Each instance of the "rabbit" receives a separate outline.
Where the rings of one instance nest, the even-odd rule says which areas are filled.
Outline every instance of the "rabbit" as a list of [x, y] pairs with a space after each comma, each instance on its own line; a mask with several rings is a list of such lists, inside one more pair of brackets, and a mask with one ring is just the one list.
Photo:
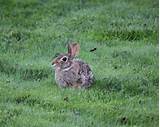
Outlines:
[[77, 43], [72, 43], [68, 44], [68, 53], [58, 55], [52, 62], [52, 64], [55, 68], [55, 80], [58, 85], [63, 88], [69, 87], [78, 88], [88, 88], [93, 84], [94, 78], [93, 73], [89, 65], [83, 61], [79, 59], [75, 58], [79, 53], [80, 47], [81, 46]]

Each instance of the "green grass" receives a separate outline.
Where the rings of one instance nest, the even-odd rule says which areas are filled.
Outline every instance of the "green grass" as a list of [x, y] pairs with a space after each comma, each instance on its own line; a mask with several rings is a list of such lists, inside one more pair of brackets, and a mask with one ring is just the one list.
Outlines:
[[[5, 127], [93, 127], [127, 127], [132, 126], [137, 127], [158, 126], [158, 84], [159, 80], [158, 75], [158, 55], [159, 51], [158, 46], [158, 0], [67, 0], [14, 0], [1, 0], [0, 3], [0, 126]], [[81, 49], [79, 57], [89, 63], [94, 73], [96, 80], [92, 87], [87, 90], [66, 88], [68, 89], [62, 89], [57, 86], [54, 80], [54, 72], [51, 66], [51, 62], [56, 53], [67, 52], [67, 44], [71, 41], [76, 41], [80, 43]], [[89, 52], [89, 50], [96, 47], [98, 49], [94, 52]]]

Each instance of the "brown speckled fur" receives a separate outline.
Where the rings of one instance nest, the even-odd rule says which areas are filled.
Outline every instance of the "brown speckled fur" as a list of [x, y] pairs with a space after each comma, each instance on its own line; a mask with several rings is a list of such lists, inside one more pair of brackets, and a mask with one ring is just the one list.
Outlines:
[[[84, 62], [84, 61], [77, 59], [74, 58], [77, 52], [79, 52], [79, 46], [77, 49], [78, 44], [70, 44], [71, 49], [68, 50], [68, 54], [63, 54], [57, 57], [53, 62], [54, 65], [55, 63], [55, 80], [58, 85], [62, 87], [66, 87], [81, 88], [86, 88], [90, 87], [93, 82], [94, 78], [93, 74], [89, 65]], [[68, 60], [64, 62], [64, 61], [60, 60], [64, 57], [66, 57]], [[73, 47], [73, 51], [72, 49]]]

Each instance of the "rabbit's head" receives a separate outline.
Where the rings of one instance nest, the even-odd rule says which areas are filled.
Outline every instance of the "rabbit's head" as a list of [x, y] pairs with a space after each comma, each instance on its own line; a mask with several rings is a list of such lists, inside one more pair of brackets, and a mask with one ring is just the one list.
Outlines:
[[80, 45], [76, 43], [71, 43], [73, 44], [68, 44], [68, 53], [62, 54], [61, 54], [55, 58], [52, 62], [52, 64], [53, 66], [58, 67], [62, 69], [64, 69], [70, 67], [72, 65], [72, 61], [75, 57], [75, 56], [79, 54], [80, 46]]

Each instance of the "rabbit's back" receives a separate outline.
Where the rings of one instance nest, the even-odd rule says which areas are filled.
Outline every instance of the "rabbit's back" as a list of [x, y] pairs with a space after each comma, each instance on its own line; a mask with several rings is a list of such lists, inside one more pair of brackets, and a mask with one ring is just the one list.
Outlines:
[[92, 71], [89, 65], [83, 61], [78, 59], [77, 60], [78, 62], [80, 67], [79, 70], [79, 74], [81, 78], [80, 80], [81, 80], [83, 88], [84, 87], [88, 87], [92, 84], [94, 80], [94, 76]]

